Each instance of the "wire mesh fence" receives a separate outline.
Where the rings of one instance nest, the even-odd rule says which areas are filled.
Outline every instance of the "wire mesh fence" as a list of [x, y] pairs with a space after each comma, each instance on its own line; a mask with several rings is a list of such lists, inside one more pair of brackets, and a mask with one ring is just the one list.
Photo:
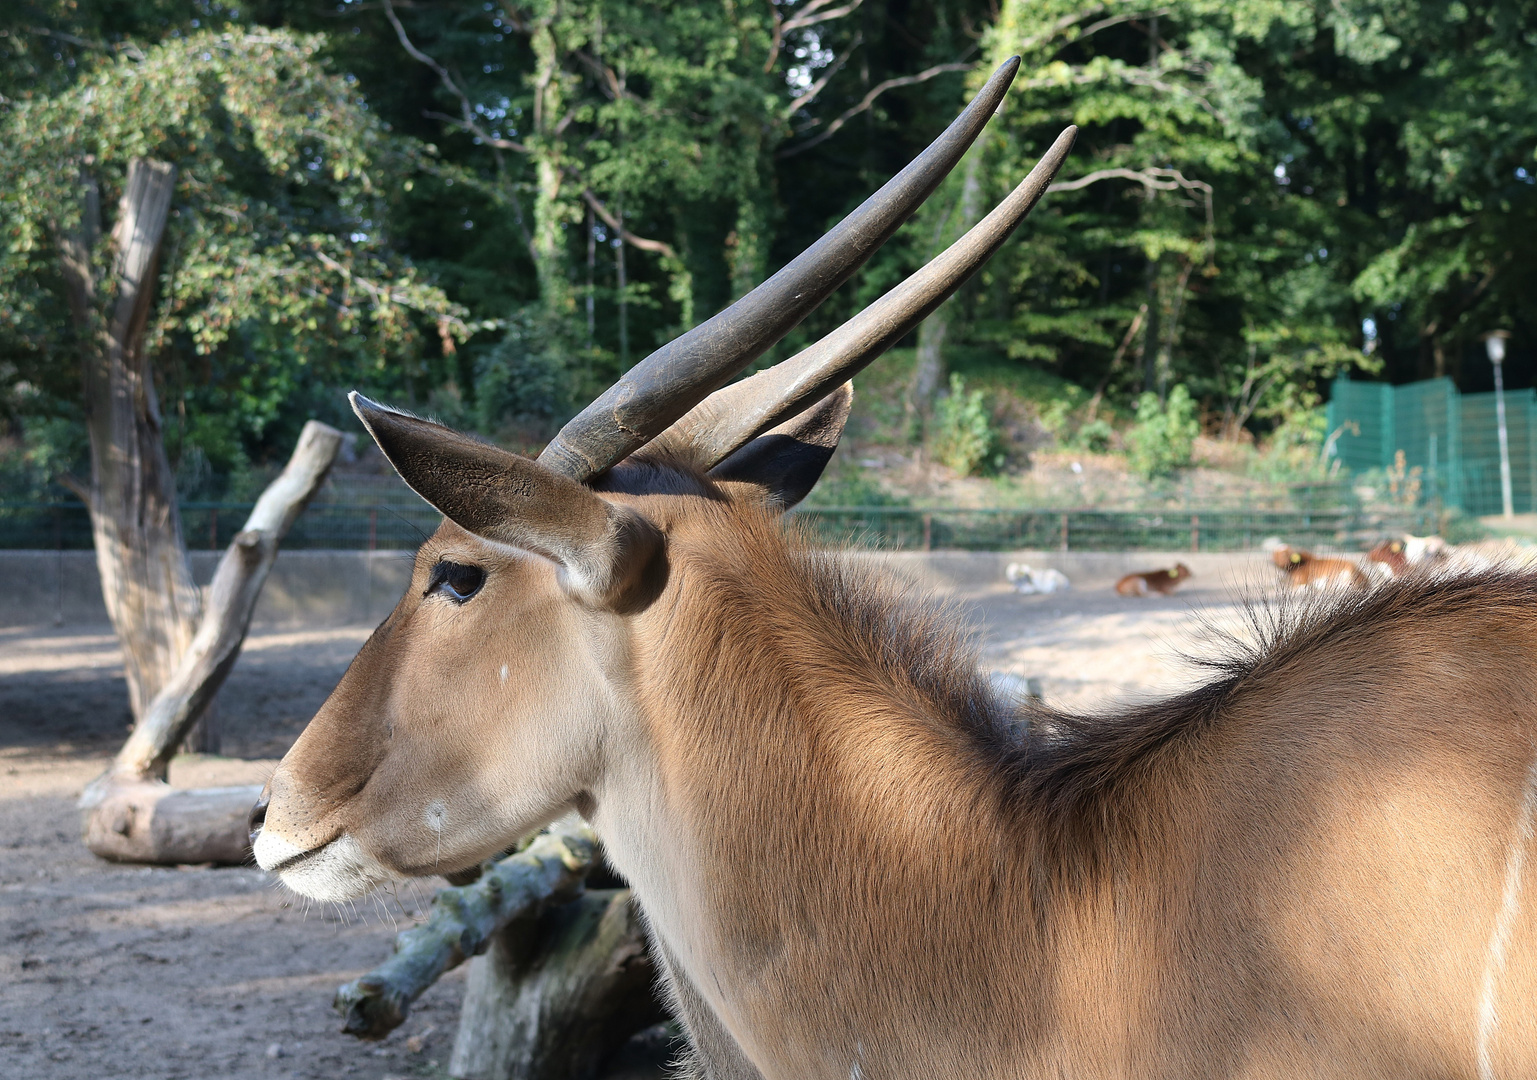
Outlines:
[[[1303, 505], [1285, 509], [1096, 510], [1092, 509], [984, 509], [841, 506], [802, 507], [793, 512], [794, 520], [824, 543], [891, 550], [1011, 550], [1015, 549], [1232, 551], [1256, 548], [1272, 535], [1293, 544], [1359, 548], [1387, 535], [1435, 530], [1434, 513], [1428, 509], [1382, 512], [1365, 509], [1342, 488], [1307, 491]], [[419, 500], [413, 505], [314, 504], [301, 514], [283, 545], [291, 549], [412, 550], [438, 526], [439, 515]], [[92, 544], [89, 517], [80, 503], [0, 502], [0, 549], [87, 549]], [[180, 507], [183, 535], [189, 548], [220, 549], [230, 544], [251, 510], [249, 503], [185, 503]]]
[[1358, 547], [1390, 535], [1425, 531], [1434, 524], [1430, 512], [1368, 513], [1358, 507], [1345, 506], [1301, 511], [1206, 509], [1201, 510], [1119, 511], [1080, 509], [924, 509], [877, 507], [818, 507], [799, 510], [795, 518], [824, 542], [894, 550], [1022, 550], [1101, 551], [1134, 550], [1238, 551], [1257, 548], [1271, 536], [1302, 546]]
[[[1398, 455], [1403, 454], [1404, 481], [1418, 485], [1421, 499], [1461, 509], [1476, 516], [1502, 512], [1502, 498], [1495, 393], [1460, 394], [1450, 379], [1440, 378], [1399, 386], [1357, 382], [1341, 376], [1333, 386], [1327, 421], [1334, 453], [1345, 467], [1356, 473], [1399, 468]], [[1505, 391], [1507, 440], [1514, 511], [1537, 512], [1537, 391], [1529, 389]]]

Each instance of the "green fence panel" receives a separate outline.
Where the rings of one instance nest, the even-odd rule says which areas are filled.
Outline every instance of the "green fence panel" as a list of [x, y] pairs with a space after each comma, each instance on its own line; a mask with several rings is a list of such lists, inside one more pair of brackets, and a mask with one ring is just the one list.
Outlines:
[[1407, 469], [1419, 469], [1423, 498], [1440, 500], [1446, 506], [1459, 507], [1463, 505], [1461, 469], [1456, 466], [1462, 459], [1462, 412], [1458, 392], [1450, 379], [1443, 377], [1394, 388], [1395, 444], [1392, 450], [1404, 452]]
[[[1395, 533], [1425, 531], [1434, 525], [1429, 509], [1385, 515], [1364, 513], [1347, 485], [1312, 485], [1285, 489], [1277, 494], [1285, 502], [1272, 508], [1127, 510], [1059, 509], [925, 509], [901, 507], [803, 507], [793, 512], [797, 524], [820, 542], [889, 550], [1006, 550], [1029, 549], [1100, 551], [1148, 549], [1182, 551], [1230, 551], [1255, 549], [1272, 535], [1292, 544], [1359, 548]], [[300, 516], [284, 543], [285, 549], [413, 550], [438, 526], [438, 514], [419, 502], [419, 508], [378, 505], [312, 505]], [[77, 503], [0, 503], [0, 549], [90, 549], [91, 535], [85, 508]], [[188, 548], [218, 550], [228, 545], [252, 508], [247, 504], [187, 503], [180, 508]]]
[[[1449, 379], [1441, 378], [1396, 387], [1354, 382], [1343, 376], [1335, 381], [1327, 416], [1330, 434], [1335, 437], [1334, 452], [1344, 466], [1354, 472], [1393, 467], [1396, 454], [1402, 452], [1408, 469], [1418, 471], [1423, 499], [1481, 516], [1500, 513], [1503, 509], [1496, 397], [1494, 393], [1460, 394]], [[1525, 389], [1505, 391], [1507, 437], [1514, 509], [1518, 512], [1537, 512], [1537, 390]], [[1390, 401], [1390, 422], [1384, 418], [1383, 401]]]
[[1388, 514], [1367, 514], [1358, 506], [1337, 497], [1309, 507], [1281, 510], [1227, 509], [1120, 511], [1074, 510], [978, 510], [875, 507], [803, 507], [793, 512], [798, 525], [818, 541], [889, 550], [1008, 550], [1019, 549], [1085, 551], [1153, 550], [1168, 551], [1234, 551], [1258, 549], [1269, 536], [1302, 546], [1320, 544], [1348, 548], [1365, 547], [1386, 536], [1434, 530], [1434, 516], [1426, 509]]
[[[1463, 432], [1462, 465], [1465, 509], [1476, 515], [1498, 514], [1503, 509], [1498, 438], [1496, 395], [1492, 393], [1462, 394], [1461, 407]], [[1505, 392], [1506, 417], [1514, 510], [1519, 513], [1537, 510], [1532, 460], [1534, 390], [1526, 389]]]
[[1327, 412], [1328, 433], [1334, 441], [1334, 453], [1346, 468], [1356, 472], [1391, 466], [1396, 446], [1395, 435], [1395, 404], [1393, 388], [1386, 384], [1356, 382], [1343, 375], [1334, 381]]

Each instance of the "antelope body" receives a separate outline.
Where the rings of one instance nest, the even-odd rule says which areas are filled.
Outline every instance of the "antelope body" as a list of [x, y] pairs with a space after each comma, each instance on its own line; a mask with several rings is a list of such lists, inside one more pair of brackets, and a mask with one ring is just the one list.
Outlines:
[[[324, 900], [357, 896], [381, 881], [467, 867], [572, 808], [586, 816], [639, 899], [702, 1076], [726, 1080], [1077, 1077], [1537, 1077], [1537, 857], [1529, 858], [1537, 797], [1537, 577], [1410, 578], [1293, 614], [1196, 692], [1110, 716], [1074, 716], [1028, 704], [1025, 718], [994, 699], [950, 617], [802, 542], [779, 515], [809, 490], [834, 449], [848, 410], [847, 374], [910, 329], [989, 249], [921, 286], [770, 371], [707, 396], [722, 376], [676, 376], [679, 354], [748, 356], [783, 319], [741, 348], [742, 312], [679, 341], [662, 369], [646, 361], [533, 462], [358, 398], [354, 406], [400, 474], [447, 518], [418, 554], [410, 588], [278, 768], [254, 817], [257, 860], [298, 891]], [[1013, 70], [1002, 71], [960, 119], [980, 128]], [[774, 294], [813, 304], [840, 282], [828, 274]], [[1026, 180], [1042, 190], [1061, 154]], [[909, 215], [911, 192], [881, 209]]]
[[1366, 559], [1370, 567], [1387, 577], [1397, 577], [1417, 569], [1442, 563], [1450, 558], [1450, 552], [1445, 542], [1438, 536], [1419, 537], [1406, 535], [1401, 538], [1381, 541], [1367, 552]]
[[1367, 577], [1355, 563], [1347, 559], [1316, 556], [1310, 553], [1287, 547], [1281, 547], [1272, 553], [1273, 563], [1286, 575], [1288, 583], [1295, 588], [1310, 586], [1326, 587], [1335, 586], [1365, 586], [1368, 582]]
[[1152, 593], [1168, 596], [1192, 577], [1192, 571], [1182, 563], [1178, 563], [1174, 568], [1127, 574], [1117, 581], [1115, 589], [1118, 594], [1124, 596], [1146, 596]]

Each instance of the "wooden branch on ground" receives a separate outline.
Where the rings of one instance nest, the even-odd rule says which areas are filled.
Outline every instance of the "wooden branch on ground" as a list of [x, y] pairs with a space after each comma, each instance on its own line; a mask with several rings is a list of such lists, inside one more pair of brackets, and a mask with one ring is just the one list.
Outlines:
[[518, 920], [499, 933], [486, 953], [472, 961], [456, 1040], [449, 1063], [449, 1076], [482, 1079], [512, 1077], [528, 1080], [567, 1080], [595, 1075], [600, 1066], [634, 1034], [667, 1018], [652, 990], [654, 973], [640, 916], [627, 889], [594, 890], [533, 920]]
[[404, 1021], [412, 1003], [444, 973], [488, 948], [496, 934], [515, 920], [532, 918], [552, 904], [564, 904], [581, 894], [584, 880], [595, 859], [595, 837], [583, 823], [567, 820], [552, 832], [539, 836], [526, 850], [495, 863], [473, 884], [441, 890], [434, 899], [428, 920], [397, 935], [395, 955], [372, 971], [338, 988], [333, 1005], [345, 1018], [343, 1031], [364, 1039], [379, 1040]]
[[[283, 473], [262, 494], [243, 527], [225, 553], [206, 592], [203, 617], [191, 644], [108, 770], [87, 788], [80, 801], [86, 845], [97, 855], [118, 860], [150, 862], [244, 862], [250, 852], [245, 815], [256, 796], [246, 789], [230, 788], [199, 792], [175, 792], [164, 782], [169, 760], [216, 694], [237, 659], [262, 588], [284, 536], [326, 477], [342, 444], [342, 433], [317, 421], [308, 422]], [[194, 824], [201, 812], [203, 826]]]

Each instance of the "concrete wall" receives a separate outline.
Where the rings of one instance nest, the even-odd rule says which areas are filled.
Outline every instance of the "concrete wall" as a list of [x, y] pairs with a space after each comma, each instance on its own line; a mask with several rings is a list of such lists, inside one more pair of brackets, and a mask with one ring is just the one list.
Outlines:
[[[1200, 589], [1264, 587], [1277, 577], [1266, 556], [1260, 553], [1128, 553], [1032, 551], [991, 553], [939, 552], [865, 553], [855, 557], [880, 560], [935, 587], [947, 590], [969, 591], [1003, 583], [1006, 566], [1013, 561], [1062, 571], [1077, 589], [1108, 589], [1124, 573], [1172, 566], [1181, 560], [1194, 571], [1194, 586]], [[411, 568], [410, 552], [378, 552], [297, 550], [280, 552], [259, 602], [253, 623], [260, 628], [321, 627], [379, 623], [403, 593]], [[92, 551], [0, 551], [0, 627], [75, 625], [101, 626], [107, 621]], [[191, 552], [195, 580], [204, 585], [213, 574], [220, 552]]]
[[1036, 569], [1057, 569], [1069, 579], [1074, 589], [1109, 589], [1125, 574], [1167, 568], [1183, 562], [1192, 572], [1194, 585], [1200, 589], [1264, 588], [1273, 584], [1277, 576], [1269, 556], [1260, 552], [1208, 553], [1135, 551], [1131, 552], [1074, 552], [1046, 551], [983, 552], [939, 551], [925, 552], [872, 553], [866, 557], [878, 559], [944, 589], [971, 590], [1002, 582], [1009, 563], [1022, 563]]
[[[257, 606], [253, 621], [258, 628], [319, 627], [378, 623], [402, 596], [411, 570], [410, 552], [390, 551], [366, 552], [301, 550], [280, 552]], [[99, 626], [108, 622], [93, 551], [19, 551], [0, 551], [0, 627], [90, 625]], [[195, 581], [202, 585], [210, 580], [222, 552], [195, 551], [190, 554]]]

